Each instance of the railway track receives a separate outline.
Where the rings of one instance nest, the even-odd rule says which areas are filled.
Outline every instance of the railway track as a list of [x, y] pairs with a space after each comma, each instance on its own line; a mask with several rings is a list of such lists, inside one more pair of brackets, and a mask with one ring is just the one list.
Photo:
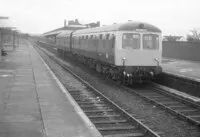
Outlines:
[[[198, 104], [170, 93], [160, 89], [155, 86], [151, 86], [152, 84], [148, 85], [150, 86], [140, 89], [139, 88], [135, 89], [129, 88], [125, 86], [119, 85], [125, 89], [130, 91], [150, 102], [154, 103], [155, 105], [160, 107], [173, 114], [180, 118], [181, 118], [189, 122], [198, 126], [200, 126], [200, 105]], [[51, 50], [52, 53], [55, 53], [55, 50]]]
[[[174, 115], [178, 118], [180, 118], [187, 122], [191, 123], [199, 127], [200, 125], [200, 106], [197, 104], [188, 100], [175, 95], [160, 89], [156, 87], [154, 87], [150, 85], [146, 87], [139, 88], [133, 89], [131, 87], [127, 87], [122, 85], [120, 85], [114, 81], [110, 80], [113, 84], [114, 83], [128, 91], [135, 94], [136, 95], [141, 97], [147, 101], [154, 104], [154, 105], [159, 107]], [[161, 135], [164, 133], [160, 133], [158, 130], [159, 135]], [[50, 51], [53, 53], [56, 53], [52, 51]], [[107, 113], [110, 114], [114, 114], [112, 113]], [[138, 116], [137, 119], [140, 119]], [[154, 129], [152, 126], [151, 129]], [[99, 114], [103, 114], [101, 113], [99, 112]]]
[[200, 126], [200, 105], [178, 96], [162, 90], [156, 87], [150, 86], [144, 87], [140, 89], [141, 88], [134, 89], [127, 87], [123, 86], [121, 87], [143, 98], [147, 101], [152, 103], [159, 107], [180, 118], [198, 126]]
[[[70, 81], [70, 85], [74, 85], [73, 86], [67, 87], [66, 87], [68, 91], [74, 99], [79, 105], [80, 107], [96, 127], [104, 137], [159, 137], [159, 134], [153, 131], [148, 127], [143, 124], [143, 123], [132, 116], [109, 99], [93, 87], [90, 84], [83, 80], [64, 65], [63, 61], [55, 58], [49, 54], [47, 58], [47, 52], [46, 52], [40, 48], [36, 47], [39, 52], [45, 59], [50, 58], [57, 62], [57, 63], [69, 72], [70, 72], [68, 79]], [[43, 54], [45, 53], [46, 55]]]
[[152, 90], [142, 90], [145, 92], [141, 93], [146, 97], [147, 97], [151, 100], [156, 102], [156, 104], [170, 112], [176, 115], [181, 118], [186, 120], [198, 126], [200, 126], [200, 105], [191, 101], [174, 94], [173, 94], [169, 92], [165, 92], [165, 91], [160, 89], [152, 86], [148, 88]]

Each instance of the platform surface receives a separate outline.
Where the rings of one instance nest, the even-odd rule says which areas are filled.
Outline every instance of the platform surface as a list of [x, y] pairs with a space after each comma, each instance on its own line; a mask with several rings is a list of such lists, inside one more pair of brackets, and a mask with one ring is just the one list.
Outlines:
[[73, 99], [67, 97], [63, 92], [59, 85], [56, 83], [55, 79], [44, 64], [39, 55], [29, 42], [25, 42], [15, 49], [15, 51], [9, 52], [7, 56], [3, 60], [0, 64], [0, 137], [99, 137], [100, 135], [98, 131], [93, 127], [89, 124], [88, 120], [83, 118], [82, 113], [75, 111], [77, 110], [74, 106], [70, 100]]
[[169, 73], [183, 77], [187, 78], [200, 82], [200, 62], [190, 61], [186, 60], [182, 60], [174, 59], [164, 58], [163, 60], [162, 67], [164, 72]]

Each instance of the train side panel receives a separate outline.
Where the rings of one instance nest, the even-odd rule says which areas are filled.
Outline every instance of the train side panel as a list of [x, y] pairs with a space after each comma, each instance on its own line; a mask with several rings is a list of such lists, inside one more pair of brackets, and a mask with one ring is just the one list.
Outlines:
[[57, 40], [57, 46], [58, 50], [67, 51], [65, 52], [70, 52], [71, 50], [71, 36], [72, 32], [70, 31], [71, 32], [67, 32], [59, 34], [58, 33]]
[[101, 37], [99, 37], [97, 41], [97, 59], [103, 62], [109, 63], [110, 64], [114, 64], [114, 56], [115, 40], [115, 36], [110, 34], [103, 34], [105, 35], [99, 34], [103, 36]]
[[[73, 36], [73, 39], [77, 39], [74, 41], [76, 41], [73, 46], [73, 53], [79, 54], [86, 57], [95, 59], [96, 60], [101, 61], [107, 63], [114, 64], [114, 50], [113, 50], [115, 46], [115, 41], [114, 37], [110, 39], [104, 39], [98, 35], [93, 35], [87, 36], [89, 35], [85, 35], [80, 37], [78, 36]], [[79, 38], [81, 39], [78, 39]]]

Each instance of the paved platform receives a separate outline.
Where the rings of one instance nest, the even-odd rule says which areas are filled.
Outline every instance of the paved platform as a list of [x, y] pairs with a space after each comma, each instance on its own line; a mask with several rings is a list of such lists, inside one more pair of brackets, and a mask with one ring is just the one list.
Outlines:
[[182, 60], [174, 59], [164, 58], [163, 60], [162, 67], [164, 72], [169, 73], [180, 76], [181, 77], [187, 78], [200, 82], [200, 62], [189, 61], [187, 60]]
[[39, 55], [29, 42], [25, 42], [24, 44], [20, 44], [15, 51], [9, 53], [3, 60], [0, 64], [0, 137], [99, 137], [101, 136], [94, 126], [90, 122], [82, 111], [77, 105], [62, 85], [56, 78], [44, 63]]
[[[168, 58], [164, 58], [163, 60], [162, 67], [164, 72], [170, 74], [185, 78], [190, 79], [195, 81], [200, 82], [200, 62], [197, 62], [185, 60], [181, 60]], [[159, 85], [155, 85], [166, 90], [167, 91], [180, 96], [184, 98], [188, 99], [194, 102], [200, 102], [200, 98], [198, 97], [193, 96], [186, 93], [181, 92], [174, 89], [171, 89], [167, 87]]]

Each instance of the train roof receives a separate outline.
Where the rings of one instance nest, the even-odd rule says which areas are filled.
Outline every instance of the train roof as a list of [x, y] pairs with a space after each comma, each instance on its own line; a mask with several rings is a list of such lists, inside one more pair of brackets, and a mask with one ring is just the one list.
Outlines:
[[142, 22], [134, 22], [133, 21], [129, 22], [120, 24], [115, 24], [107, 26], [93, 28], [78, 30], [73, 33], [75, 34], [79, 34], [92, 33], [101, 32], [116, 31], [130, 31], [145, 30], [151, 32], [160, 32], [162, 31], [158, 28], [150, 24]]
[[70, 34], [74, 31], [72, 30], [66, 30], [61, 32], [56, 36], [59, 37], [63, 37], [70, 36]]

